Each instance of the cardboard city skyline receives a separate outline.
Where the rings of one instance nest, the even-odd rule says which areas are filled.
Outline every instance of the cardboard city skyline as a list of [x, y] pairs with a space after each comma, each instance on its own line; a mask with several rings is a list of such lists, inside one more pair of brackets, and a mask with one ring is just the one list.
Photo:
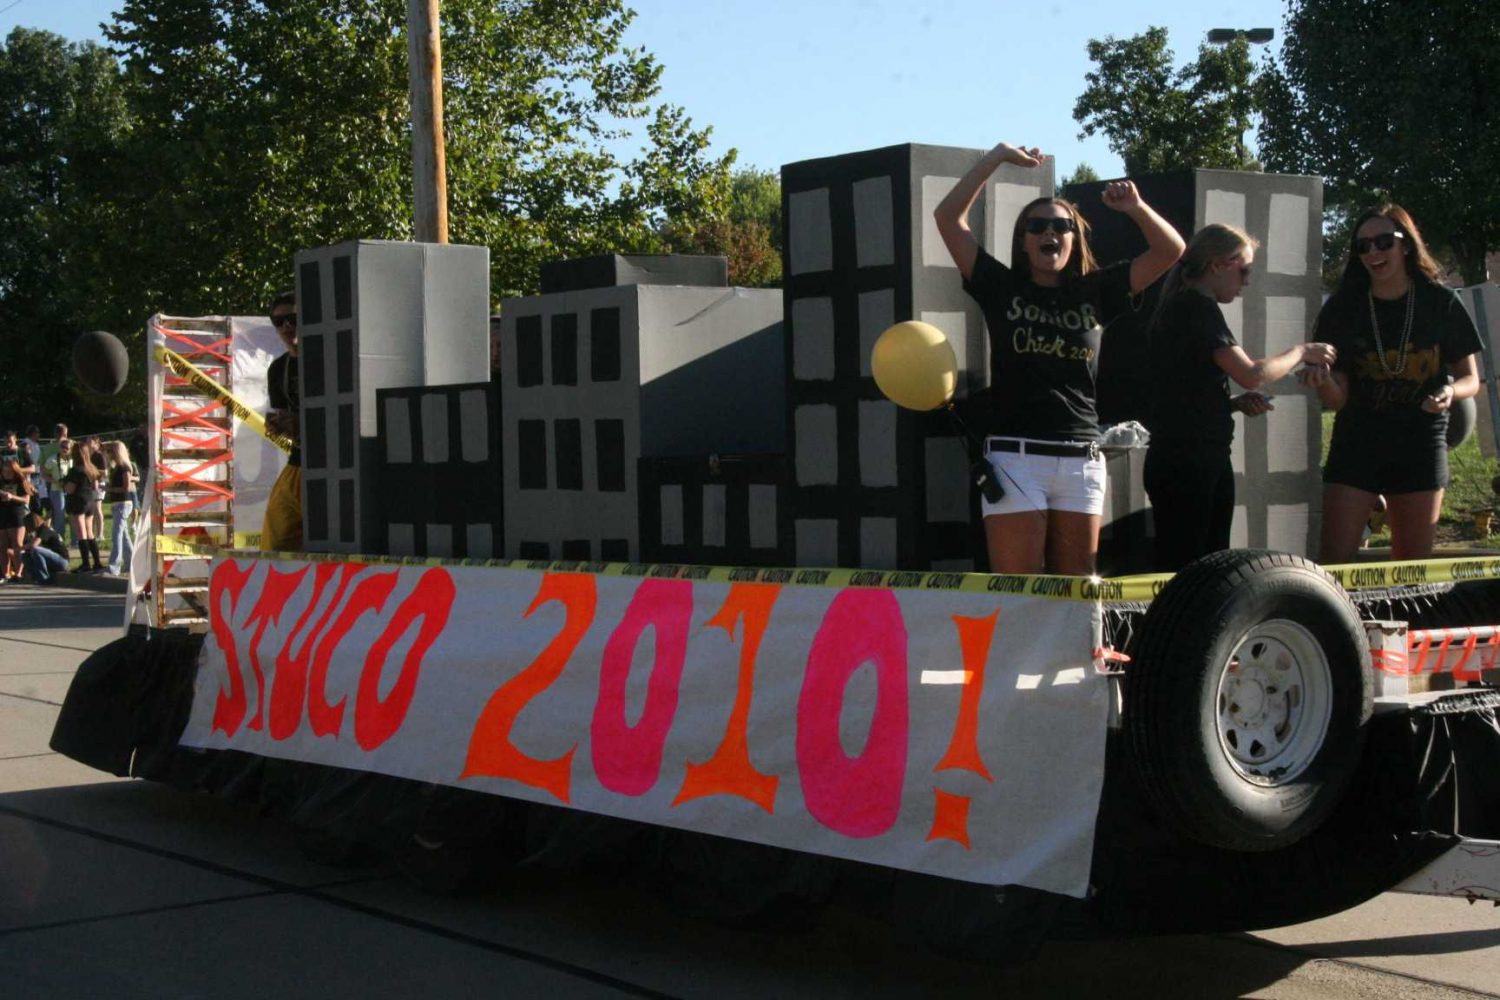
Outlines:
[[[813, 566], [962, 571], [983, 570], [983, 542], [965, 442], [942, 414], [902, 411], [879, 394], [870, 373], [869, 350], [882, 330], [903, 319], [921, 319], [945, 331], [958, 356], [960, 400], [987, 387], [988, 347], [983, 320], [931, 222], [932, 209], [982, 152], [911, 144], [793, 163], [782, 168], [784, 289], [732, 288], [723, 258], [610, 255], [544, 265], [541, 294], [503, 301], [500, 381], [479, 380], [488, 369], [488, 249], [356, 241], [296, 255], [303, 363], [304, 520], [308, 551], [447, 557]], [[1198, 170], [1136, 179], [1144, 197], [1186, 236], [1212, 220], [1242, 225], [1262, 242], [1251, 288], [1224, 312], [1242, 345], [1256, 357], [1302, 341], [1318, 306], [1322, 194], [1318, 178]], [[1236, 416], [1234, 544], [1311, 553], [1318, 533], [1320, 419], [1308, 394], [1272, 387], [1277, 410], [1252, 422]], [[1106, 575], [1149, 570], [1151, 520], [1140, 478], [1143, 448], [1113, 453], [1099, 570]], [[970, 219], [985, 248], [1008, 264], [1011, 225], [1023, 204], [1055, 189], [1049, 161], [1036, 169], [1005, 165], [989, 179]], [[1150, 315], [1149, 294], [1140, 311], [1108, 329], [1101, 354], [1101, 415], [1133, 417], [1151, 386], [1138, 367], [1140, 316]], [[1133, 256], [1143, 245], [1133, 224], [1098, 203], [1098, 184], [1068, 190], [1094, 228], [1093, 247], [1102, 263]]]

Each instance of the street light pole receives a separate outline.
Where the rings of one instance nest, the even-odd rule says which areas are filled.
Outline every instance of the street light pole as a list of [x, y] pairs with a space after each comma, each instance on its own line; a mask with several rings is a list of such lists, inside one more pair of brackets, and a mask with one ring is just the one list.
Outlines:
[[[1252, 45], [1269, 43], [1274, 37], [1274, 29], [1268, 28], [1237, 29], [1231, 28], [1215, 28], [1208, 31], [1207, 40], [1210, 44], [1221, 45], [1228, 45], [1241, 38]], [[1245, 118], [1237, 112], [1238, 140], [1238, 151], [1240, 166], [1244, 165], [1246, 158], [1245, 152], [1244, 135], [1247, 125]]]

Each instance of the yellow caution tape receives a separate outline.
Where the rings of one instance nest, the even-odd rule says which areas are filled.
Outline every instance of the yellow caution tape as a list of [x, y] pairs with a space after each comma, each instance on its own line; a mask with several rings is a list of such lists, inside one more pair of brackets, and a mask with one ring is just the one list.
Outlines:
[[162, 345], [157, 345], [154, 350], [155, 359], [178, 376], [219, 401], [246, 425], [284, 452], [290, 452], [296, 444], [287, 437], [269, 431], [261, 414], [243, 404], [226, 389], [182, 356]]
[[183, 536], [155, 535], [155, 547], [158, 554], [183, 556], [202, 555], [211, 555], [227, 550], [210, 540], [199, 540], [203, 536]]
[[[222, 549], [210, 543], [196, 543], [179, 536], [157, 536], [158, 551], [188, 554], [218, 553], [236, 558], [429, 566], [489, 567], [650, 579], [679, 579], [724, 583], [760, 583], [837, 588], [860, 587], [988, 593], [1107, 603], [1150, 603], [1173, 574], [1147, 574], [1107, 578], [1046, 575], [1021, 575], [840, 569], [735, 567], [664, 564], [531, 560], [487, 560], [256, 551], [239, 547], [246, 535], [237, 534], [235, 549]], [[1323, 566], [1346, 590], [1361, 591], [1480, 580], [1500, 580], [1500, 558], [1448, 558], [1417, 561]]]

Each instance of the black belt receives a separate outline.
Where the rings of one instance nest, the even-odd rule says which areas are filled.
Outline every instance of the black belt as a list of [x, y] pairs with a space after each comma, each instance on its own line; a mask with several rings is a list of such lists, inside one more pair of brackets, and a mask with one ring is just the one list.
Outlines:
[[1074, 457], [1097, 458], [1099, 454], [1098, 442], [1074, 443], [1052, 442], [1043, 442], [1000, 437], [991, 437], [986, 440], [986, 452], [1004, 452], [1026, 454], [1048, 457]]

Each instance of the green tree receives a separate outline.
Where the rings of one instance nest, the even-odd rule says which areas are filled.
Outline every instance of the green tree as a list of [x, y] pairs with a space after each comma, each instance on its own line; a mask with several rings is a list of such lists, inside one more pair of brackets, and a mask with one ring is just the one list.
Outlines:
[[732, 176], [727, 202], [722, 213], [715, 217], [696, 220], [690, 225], [669, 226], [668, 243], [673, 252], [721, 255], [727, 258], [730, 284], [746, 287], [780, 287], [782, 277], [781, 256], [782, 240], [780, 183], [776, 172], [749, 167], [736, 170]]
[[1101, 179], [1096, 170], [1086, 162], [1079, 162], [1073, 172], [1061, 181], [1060, 187], [1065, 188], [1071, 185], [1097, 182]]
[[1086, 75], [1087, 87], [1075, 103], [1074, 118], [1082, 127], [1080, 138], [1103, 133], [1131, 176], [1186, 167], [1258, 169], [1258, 164], [1243, 151], [1242, 137], [1258, 110], [1255, 70], [1244, 37], [1224, 46], [1200, 45], [1196, 61], [1176, 70], [1166, 28], [1152, 27], [1142, 34], [1119, 40], [1112, 36], [1088, 42], [1088, 54], [1096, 67]]
[[1448, 247], [1467, 284], [1486, 281], [1485, 253], [1500, 246], [1500, 53], [1500, 4], [1450, 0], [1411, 4], [1388, 0], [1290, 0], [1280, 62], [1262, 76], [1260, 87], [1265, 116], [1261, 143], [1269, 165], [1278, 170], [1318, 174], [1324, 178], [1327, 203], [1349, 213], [1388, 198], [1411, 210], [1429, 240]]
[[[400, 0], [127, 0], [105, 32], [124, 64], [138, 126], [123, 157], [113, 201], [152, 208], [122, 242], [133, 254], [142, 307], [187, 311], [260, 310], [270, 290], [290, 283], [293, 251], [352, 238], [411, 238], [410, 130], [407, 103], [406, 2]], [[708, 157], [706, 130], [697, 130], [679, 108], [655, 102], [660, 68], [652, 57], [622, 41], [632, 15], [619, 0], [448, 0], [442, 5], [445, 118], [451, 239], [490, 247], [494, 297], [534, 291], [541, 262], [586, 253], [662, 249], [660, 230], [669, 218], [710, 218], [721, 212], [733, 156]], [[646, 122], [636, 158], [621, 158], [633, 122]]]
[[84, 329], [139, 330], [140, 317], [124, 315], [111, 304], [108, 273], [114, 264], [105, 239], [123, 222], [92, 194], [113, 182], [113, 158], [130, 129], [118, 68], [107, 51], [92, 43], [70, 44], [58, 35], [16, 27], [0, 46], [0, 332], [6, 345], [0, 367], [0, 415], [20, 425], [67, 419], [80, 429], [118, 427], [139, 422], [140, 372], [137, 365], [132, 391], [114, 399], [83, 393], [71, 375], [70, 353], [73, 336]]

